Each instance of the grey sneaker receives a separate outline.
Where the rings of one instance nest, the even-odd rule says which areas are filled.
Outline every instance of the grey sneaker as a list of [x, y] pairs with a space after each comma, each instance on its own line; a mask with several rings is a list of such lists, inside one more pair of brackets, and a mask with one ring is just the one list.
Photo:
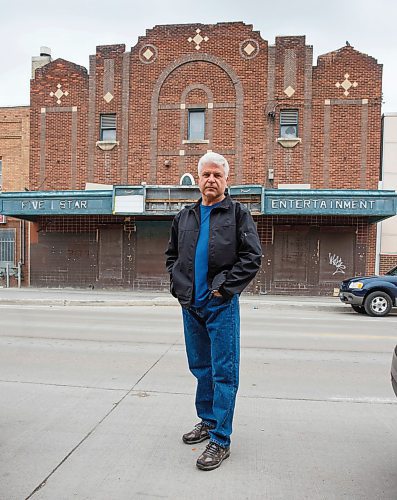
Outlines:
[[183, 435], [182, 439], [185, 444], [194, 444], [199, 443], [205, 440], [211, 438], [208, 431], [212, 428], [205, 423], [201, 422], [196, 424], [193, 430]]
[[205, 451], [201, 454], [196, 463], [196, 465], [199, 469], [207, 471], [215, 469], [219, 467], [223, 461], [230, 456], [230, 447], [224, 448], [214, 442], [210, 441], [206, 447]]

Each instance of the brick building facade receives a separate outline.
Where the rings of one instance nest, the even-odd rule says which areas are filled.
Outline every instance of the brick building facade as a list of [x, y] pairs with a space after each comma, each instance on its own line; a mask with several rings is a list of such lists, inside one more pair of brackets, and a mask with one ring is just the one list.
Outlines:
[[[29, 107], [12, 107], [0, 108], [0, 192], [8, 192], [21, 191], [29, 186], [29, 150], [30, 138], [29, 134], [30, 120]], [[18, 284], [18, 269], [19, 267], [21, 283], [28, 283], [29, 278], [28, 225], [24, 220], [0, 215], [0, 286], [5, 286], [7, 282], [7, 267], [8, 269], [8, 285], [13, 286]]]
[[258, 225], [264, 256], [262, 268], [250, 290], [259, 293], [331, 293], [345, 275], [373, 272], [375, 263], [376, 221], [396, 214], [396, 193], [378, 191], [380, 168], [382, 68], [375, 59], [348, 46], [319, 57], [313, 67], [313, 51], [303, 37], [277, 37], [274, 45], [269, 45], [252, 26], [241, 23], [154, 26], [128, 53], [123, 45], [99, 46], [90, 60], [89, 70], [60, 58], [37, 69], [31, 83], [30, 192], [3, 198], [3, 212], [33, 220], [31, 282], [38, 286], [123, 286], [131, 288], [166, 289], [168, 282], [163, 257], [173, 213], [197, 196], [197, 188], [187, 185], [196, 175], [197, 160], [209, 149], [226, 155], [232, 168], [229, 180], [231, 194], [249, 206]]

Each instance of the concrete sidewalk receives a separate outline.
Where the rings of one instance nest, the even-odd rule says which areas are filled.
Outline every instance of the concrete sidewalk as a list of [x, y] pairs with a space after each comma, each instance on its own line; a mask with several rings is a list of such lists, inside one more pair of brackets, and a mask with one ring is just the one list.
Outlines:
[[[240, 385], [235, 415], [231, 457], [218, 471], [203, 473], [194, 464], [207, 442], [191, 446], [182, 443], [181, 437], [197, 420], [194, 405], [195, 381], [187, 366], [180, 307], [83, 307], [4, 305], [0, 307], [0, 500], [154, 500], [159, 498], [173, 500], [393, 500], [397, 500], [396, 455], [397, 430], [396, 419], [397, 402], [390, 383], [390, 362], [395, 343], [397, 317], [371, 318], [356, 314], [348, 306], [340, 312], [288, 308], [288, 300], [310, 305], [323, 298], [243, 297], [249, 303], [242, 306]], [[59, 297], [81, 297], [82, 292], [57, 291]], [[18, 296], [18, 291], [2, 291], [0, 295]], [[54, 291], [37, 291], [52, 298]], [[274, 300], [280, 309], [268, 308]]]
[[[0, 288], [0, 305], [15, 305], [19, 304], [45, 306], [105, 306], [109, 307], [118, 306], [178, 306], [178, 301], [167, 292], [143, 292], [120, 290], [94, 290], [65, 288], [61, 289], [29, 288]], [[298, 296], [254, 295], [242, 294], [240, 304], [250, 304], [254, 307], [259, 306], [282, 309], [289, 308], [305, 308], [311, 310], [345, 310], [350, 312], [350, 308], [340, 302], [338, 297], [310, 296]]]

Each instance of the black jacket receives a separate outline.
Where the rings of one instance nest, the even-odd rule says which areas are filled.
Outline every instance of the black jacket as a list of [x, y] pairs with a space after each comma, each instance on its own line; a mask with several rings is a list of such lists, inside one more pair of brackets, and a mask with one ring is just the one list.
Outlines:
[[[208, 286], [210, 290], [218, 290], [225, 298], [229, 298], [236, 294], [240, 294], [254, 277], [260, 267], [262, 250], [259, 238], [255, 224], [249, 211], [239, 203], [227, 196], [224, 200], [211, 211], [210, 222], [208, 267]], [[166, 253], [166, 264], [171, 280], [171, 293], [178, 299], [182, 306], [187, 307], [192, 303], [194, 290], [194, 274], [195, 254], [200, 228], [200, 207], [201, 199], [195, 204], [184, 208], [175, 216], [172, 225], [169, 243]]]

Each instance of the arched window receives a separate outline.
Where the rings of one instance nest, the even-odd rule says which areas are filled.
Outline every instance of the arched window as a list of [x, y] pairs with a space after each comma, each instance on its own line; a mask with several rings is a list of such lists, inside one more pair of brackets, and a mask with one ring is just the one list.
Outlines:
[[186, 173], [181, 177], [180, 181], [180, 185], [195, 185], [195, 182], [193, 177], [190, 173]]

